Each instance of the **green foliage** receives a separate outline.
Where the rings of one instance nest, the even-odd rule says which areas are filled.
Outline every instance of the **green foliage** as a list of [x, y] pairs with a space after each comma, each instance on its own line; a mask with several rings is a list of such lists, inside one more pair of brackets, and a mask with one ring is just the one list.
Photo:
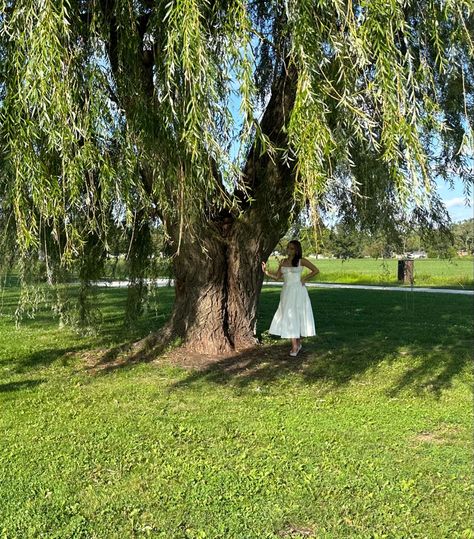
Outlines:
[[[314, 4], [309, 0], [264, 8], [257, 2], [213, 3], [191, 1], [160, 4], [119, 0], [105, 4], [47, 0], [38, 11], [28, 1], [4, 2], [2, 25], [2, 69], [4, 80], [2, 111], [6, 169], [10, 178], [7, 192], [15, 212], [20, 247], [38, 244], [40, 217], [53, 220], [56, 228], [62, 220], [66, 238], [63, 256], [72, 256], [85, 237], [74, 214], [100, 200], [102, 214], [115, 197], [131, 212], [132, 196], [153, 195], [169, 218], [186, 208], [186, 213], [204, 208], [202, 197], [220, 195], [213, 177], [214, 162], [220, 170], [229, 170], [228, 133], [233, 132], [229, 103], [236, 77], [244, 120], [242, 140], [244, 147], [259, 130], [254, 128], [253, 104], [260, 89], [253, 82], [252, 36], [257, 35], [257, 58], [266, 74], [258, 79], [268, 90], [269, 64], [281, 62], [281, 54], [291, 41], [287, 62], [297, 67], [298, 87], [289, 129], [291, 151], [296, 155], [301, 181], [296, 190], [309, 200], [333, 191], [328, 183], [345, 170], [353, 190], [370, 197], [369, 177], [363, 179], [369, 160], [358, 173], [353, 149], [375, 161], [380, 157], [387, 168], [379, 168], [373, 181], [383, 184], [382, 172], [389, 173], [389, 183], [385, 185], [401, 204], [420, 201], [431, 191], [428, 148], [422, 136], [439, 133], [441, 143], [452, 144], [454, 136], [469, 142], [470, 131], [458, 132], [461, 124], [469, 125], [472, 89], [471, 2], [428, 3], [368, 2]], [[464, 162], [466, 145], [446, 148], [442, 158]], [[137, 176], [137, 167], [147, 168], [152, 180], [147, 190]], [[98, 215], [88, 226], [103, 228]], [[90, 171], [96, 171], [96, 181], [87, 182]], [[32, 206], [39, 215], [26, 218]], [[113, 153], [120, 152], [120, 161], [114, 162]]]
[[344, 259], [351, 258], [359, 258], [362, 253], [362, 244], [361, 239], [356, 230], [348, 228], [342, 225], [338, 225], [332, 231], [330, 237], [333, 253], [335, 257]]
[[[473, 1], [333, 1], [293, 0], [288, 2], [179, 0], [170, 2], [117, 0], [102, 2], [95, 0], [0, 0], [0, 224], [4, 230], [0, 254], [14, 251], [26, 261], [44, 256], [49, 282], [59, 282], [60, 276], [80, 268], [84, 289], [104, 260], [117, 227], [126, 236], [160, 222], [168, 236], [178, 230], [173, 252], [179, 251], [183, 233], [200, 242], [206, 223], [222, 209], [239, 218], [242, 207], [240, 195], [248, 188], [240, 170], [250, 148], [260, 148], [271, 160], [282, 158], [296, 170], [295, 207], [308, 206], [312, 220], [327, 207], [336, 207], [348, 226], [383, 227], [396, 235], [396, 223], [417, 222], [425, 228], [448, 219], [435, 189], [434, 178], [455, 169], [469, 190], [473, 179], [469, 160], [473, 147], [471, 120], [474, 116]], [[257, 119], [257, 107], [266, 104], [272, 87], [283, 82], [296, 87], [285, 123], [285, 148], [275, 148]], [[96, 240], [97, 269], [87, 262], [90, 236]], [[143, 262], [133, 266], [147, 268], [150, 252], [130, 250]], [[232, 104], [240, 100], [240, 120], [235, 121]], [[143, 291], [139, 288], [131, 310], [135, 312]], [[251, 192], [246, 199], [252, 207]]]
[[458, 256], [458, 251], [463, 251], [463, 257], [474, 253], [473, 232], [473, 219], [458, 223], [451, 223], [446, 226], [425, 229], [414, 225], [397, 223], [399, 230], [399, 235], [393, 235], [391, 230], [387, 230], [383, 226], [372, 231], [360, 227], [356, 227], [353, 223], [342, 221], [331, 227], [327, 227], [321, 224], [316, 227], [309, 226], [300, 220], [293, 225], [280, 243], [279, 248], [281, 252], [285, 252], [285, 243], [295, 238], [301, 241], [304, 254], [319, 254], [341, 258], [358, 258], [362, 256], [367, 256], [371, 258], [391, 258], [394, 253], [402, 254], [417, 251], [425, 251], [432, 258], [452, 258]]
[[464, 251], [468, 254], [474, 254], [474, 219], [468, 219], [454, 225], [453, 228], [453, 233], [455, 244], [456, 249]]
[[[328, 195], [343, 201], [341, 214], [369, 224], [382, 220], [388, 225], [408, 206], [426, 208], [432, 218], [441, 211], [432, 180], [432, 168], [439, 165], [439, 173], [443, 167], [430, 148], [434, 136], [443, 146], [443, 160], [450, 153], [456, 162], [466, 164], [472, 148], [472, 129], [459, 129], [462, 124], [469, 126], [473, 115], [472, 86], [472, 2], [349, 2], [316, 3], [307, 0], [293, 3], [294, 9], [289, 19], [293, 41], [293, 48], [299, 69], [299, 89], [291, 126], [302, 182], [299, 188], [303, 197], [314, 194], [320, 199]], [[463, 165], [466, 182], [472, 182], [472, 169]], [[451, 88], [455, 81], [464, 81], [464, 87]], [[455, 146], [461, 152], [455, 158], [452, 152]], [[454, 100], [447, 104], [446, 93]]]

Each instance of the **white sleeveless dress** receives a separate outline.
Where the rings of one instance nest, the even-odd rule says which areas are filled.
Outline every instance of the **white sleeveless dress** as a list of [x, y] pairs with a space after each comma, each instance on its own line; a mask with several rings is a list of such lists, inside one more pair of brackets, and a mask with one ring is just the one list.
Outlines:
[[269, 331], [270, 334], [281, 336], [283, 338], [294, 338], [314, 336], [316, 333], [314, 320], [311, 303], [307, 289], [301, 283], [301, 274], [303, 270], [303, 266], [293, 267], [282, 266], [281, 270], [283, 275], [284, 283], [281, 291], [280, 302], [277, 310], [273, 318]]

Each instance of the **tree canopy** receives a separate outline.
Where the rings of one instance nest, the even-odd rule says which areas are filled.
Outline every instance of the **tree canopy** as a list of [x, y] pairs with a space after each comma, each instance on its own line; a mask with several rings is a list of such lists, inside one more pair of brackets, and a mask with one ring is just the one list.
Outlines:
[[[343, 218], [371, 228], [394, 228], [398, 220], [411, 219], [422, 225], [446, 222], [447, 215], [436, 190], [436, 178], [461, 178], [469, 194], [473, 180], [474, 52], [473, 0], [169, 0], [0, 0], [0, 215], [5, 249], [27, 260], [41, 251], [57, 271], [73, 263], [95, 268], [109, 247], [109, 229], [118, 222], [130, 236], [132, 255], [142, 256], [132, 241], [159, 219], [171, 238], [171, 253], [178, 253], [186, 236], [207, 248], [202, 236], [211, 234], [208, 223], [219, 221], [220, 233], [226, 218], [245, 220], [250, 211], [267, 214], [266, 228], [281, 228], [279, 217], [309, 208], [312, 218], [334, 206]], [[289, 174], [276, 190], [270, 180], [272, 168]]]

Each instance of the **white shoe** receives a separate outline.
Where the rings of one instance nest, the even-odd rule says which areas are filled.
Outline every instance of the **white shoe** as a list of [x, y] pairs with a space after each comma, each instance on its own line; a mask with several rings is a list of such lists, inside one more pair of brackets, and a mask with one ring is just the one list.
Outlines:
[[300, 344], [296, 352], [291, 352], [288, 354], [292, 357], [296, 357], [302, 348], [302, 345]]

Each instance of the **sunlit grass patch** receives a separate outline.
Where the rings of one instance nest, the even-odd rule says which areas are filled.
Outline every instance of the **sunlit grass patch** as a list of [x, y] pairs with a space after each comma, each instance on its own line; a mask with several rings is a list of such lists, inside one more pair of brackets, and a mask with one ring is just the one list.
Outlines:
[[[69, 329], [61, 330], [46, 309], [16, 330], [6, 309], [0, 321], [0, 427], [2, 434], [0, 441], [0, 528], [4, 538], [70, 537], [253, 538], [310, 537], [470, 537], [472, 510], [471, 454], [472, 450], [472, 298], [419, 294], [414, 297], [380, 291], [310, 289], [318, 335], [304, 341], [302, 355], [290, 359], [288, 343], [265, 334], [278, 303], [279, 289], [269, 288], [262, 292], [257, 332], [266, 336], [262, 348], [186, 369], [159, 356], [149, 363], [111, 364], [109, 369], [90, 369], [85, 358], [131, 341], [152, 331], [170, 313], [172, 290], [163, 289], [158, 313], [147, 313], [133, 329], [121, 324], [125, 290], [104, 290], [98, 293], [104, 321], [97, 334], [84, 338]], [[6, 300], [13, 309], [13, 290]]]
[[[322, 282], [375, 285], [398, 285], [398, 261], [394, 259], [349, 259], [345, 260], [329, 259], [310, 259], [320, 269], [320, 273], [314, 278], [314, 282]], [[418, 259], [414, 261], [414, 286], [446, 287], [474, 289], [473, 258], [458, 258], [456, 259]], [[277, 265], [276, 259], [272, 258], [269, 266], [273, 272]]]

